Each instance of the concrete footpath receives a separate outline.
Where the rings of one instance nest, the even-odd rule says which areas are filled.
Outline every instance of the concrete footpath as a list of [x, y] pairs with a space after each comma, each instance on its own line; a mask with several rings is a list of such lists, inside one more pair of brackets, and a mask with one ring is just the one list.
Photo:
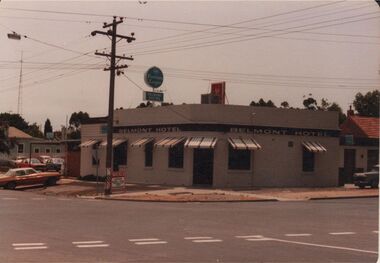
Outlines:
[[103, 195], [104, 186], [102, 182], [98, 183], [65, 178], [60, 180], [56, 186], [46, 187], [30, 187], [24, 188], [21, 190], [34, 192], [45, 195], [51, 195], [110, 200], [139, 201], [164, 202], [240, 202], [263, 201], [296, 201], [326, 199], [351, 198], [379, 197], [379, 189], [360, 189], [352, 185], [347, 185], [340, 187], [318, 188], [273, 188], [241, 189], [218, 189], [206, 188], [184, 187], [175, 187], [158, 185], [128, 184], [125, 190], [114, 190], [112, 195], [106, 196]]

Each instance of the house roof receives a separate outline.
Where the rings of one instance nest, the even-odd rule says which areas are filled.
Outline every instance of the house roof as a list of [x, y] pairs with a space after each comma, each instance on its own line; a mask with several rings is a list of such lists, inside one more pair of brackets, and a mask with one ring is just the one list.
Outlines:
[[355, 136], [355, 137], [366, 138], [375, 138], [379, 139], [379, 118], [372, 117], [354, 116], [349, 116], [347, 120], [341, 125], [341, 133], [342, 135], [351, 134]]
[[14, 127], [10, 126], [8, 129], [8, 136], [9, 138], [18, 139], [33, 139], [33, 137], [18, 129]]

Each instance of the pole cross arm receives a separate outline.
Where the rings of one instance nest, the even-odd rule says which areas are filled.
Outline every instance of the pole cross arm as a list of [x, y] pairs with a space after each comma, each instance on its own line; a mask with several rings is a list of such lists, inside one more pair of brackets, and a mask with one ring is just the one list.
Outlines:
[[[128, 57], [115, 55], [114, 57], [119, 59], [134, 60], [134, 58], [132, 57]], [[112, 57], [112, 55], [110, 54], [105, 53], [95, 52], [95, 55], [103, 56], [108, 57]]]
[[128, 68], [128, 65], [119, 65], [121, 66], [116, 66], [112, 68], [110, 67], [104, 69], [104, 71], [108, 71], [113, 69], [117, 70], [118, 69]]
[[94, 36], [97, 34], [100, 34], [110, 36], [112, 36], [112, 30], [111, 32], [109, 31], [105, 32], [97, 30], [93, 31], [92, 30], [91, 35]]

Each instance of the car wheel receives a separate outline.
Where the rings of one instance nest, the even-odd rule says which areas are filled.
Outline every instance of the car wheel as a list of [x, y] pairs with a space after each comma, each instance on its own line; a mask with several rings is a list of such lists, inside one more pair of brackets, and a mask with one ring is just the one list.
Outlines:
[[378, 188], [378, 181], [372, 181], [371, 184], [371, 188]]
[[51, 186], [56, 185], [57, 179], [53, 177], [49, 178], [46, 182], [46, 185], [49, 186]]
[[16, 187], [16, 183], [14, 182], [10, 182], [5, 185], [5, 189], [14, 190]]

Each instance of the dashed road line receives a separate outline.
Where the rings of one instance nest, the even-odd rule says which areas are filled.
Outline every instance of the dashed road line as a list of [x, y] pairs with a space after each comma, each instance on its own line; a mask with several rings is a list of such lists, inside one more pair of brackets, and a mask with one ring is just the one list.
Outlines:
[[332, 232], [328, 234], [332, 235], [352, 235], [357, 233], [354, 232]]
[[285, 234], [285, 236], [292, 237], [298, 237], [307, 236], [311, 236], [311, 234], [307, 233], [300, 233], [298, 234]]
[[218, 239], [202, 239], [200, 240], [192, 240], [192, 242], [197, 243], [212, 243], [217, 242], [221, 242], [224, 240]]
[[260, 235], [248, 235], [244, 236], [234, 236], [237, 238], [247, 239], [248, 238], [261, 238], [264, 236]]
[[371, 231], [374, 233], [378, 234], [380, 232], [378, 231]]
[[185, 240], [189, 240], [202, 239], [212, 239], [212, 237], [184, 237]]
[[161, 240], [157, 238], [140, 238], [138, 239], [129, 239], [129, 241], [134, 243], [136, 245], [151, 245], [162, 244], [166, 244], [169, 242]]
[[31, 198], [31, 200], [46, 200], [46, 198], [42, 198], [38, 197], [39, 198]]
[[2, 198], [2, 200], [18, 200], [18, 198], [9, 197], [6, 197]]
[[57, 200], [64, 201], [68, 201], [72, 199], [67, 198], [58, 198]]
[[12, 245], [15, 251], [16, 250], [33, 250], [42, 249], [46, 249], [48, 248], [45, 243], [13, 243]]
[[135, 242], [136, 245], [148, 245], [161, 244], [165, 244], [168, 242], [164, 241], [149, 241], [145, 242]]
[[99, 240], [95, 241], [75, 241], [71, 243], [76, 246], [78, 248], [94, 248], [105, 247], [109, 247], [109, 244], [105, 244], [104, 241], [100, 241]]

